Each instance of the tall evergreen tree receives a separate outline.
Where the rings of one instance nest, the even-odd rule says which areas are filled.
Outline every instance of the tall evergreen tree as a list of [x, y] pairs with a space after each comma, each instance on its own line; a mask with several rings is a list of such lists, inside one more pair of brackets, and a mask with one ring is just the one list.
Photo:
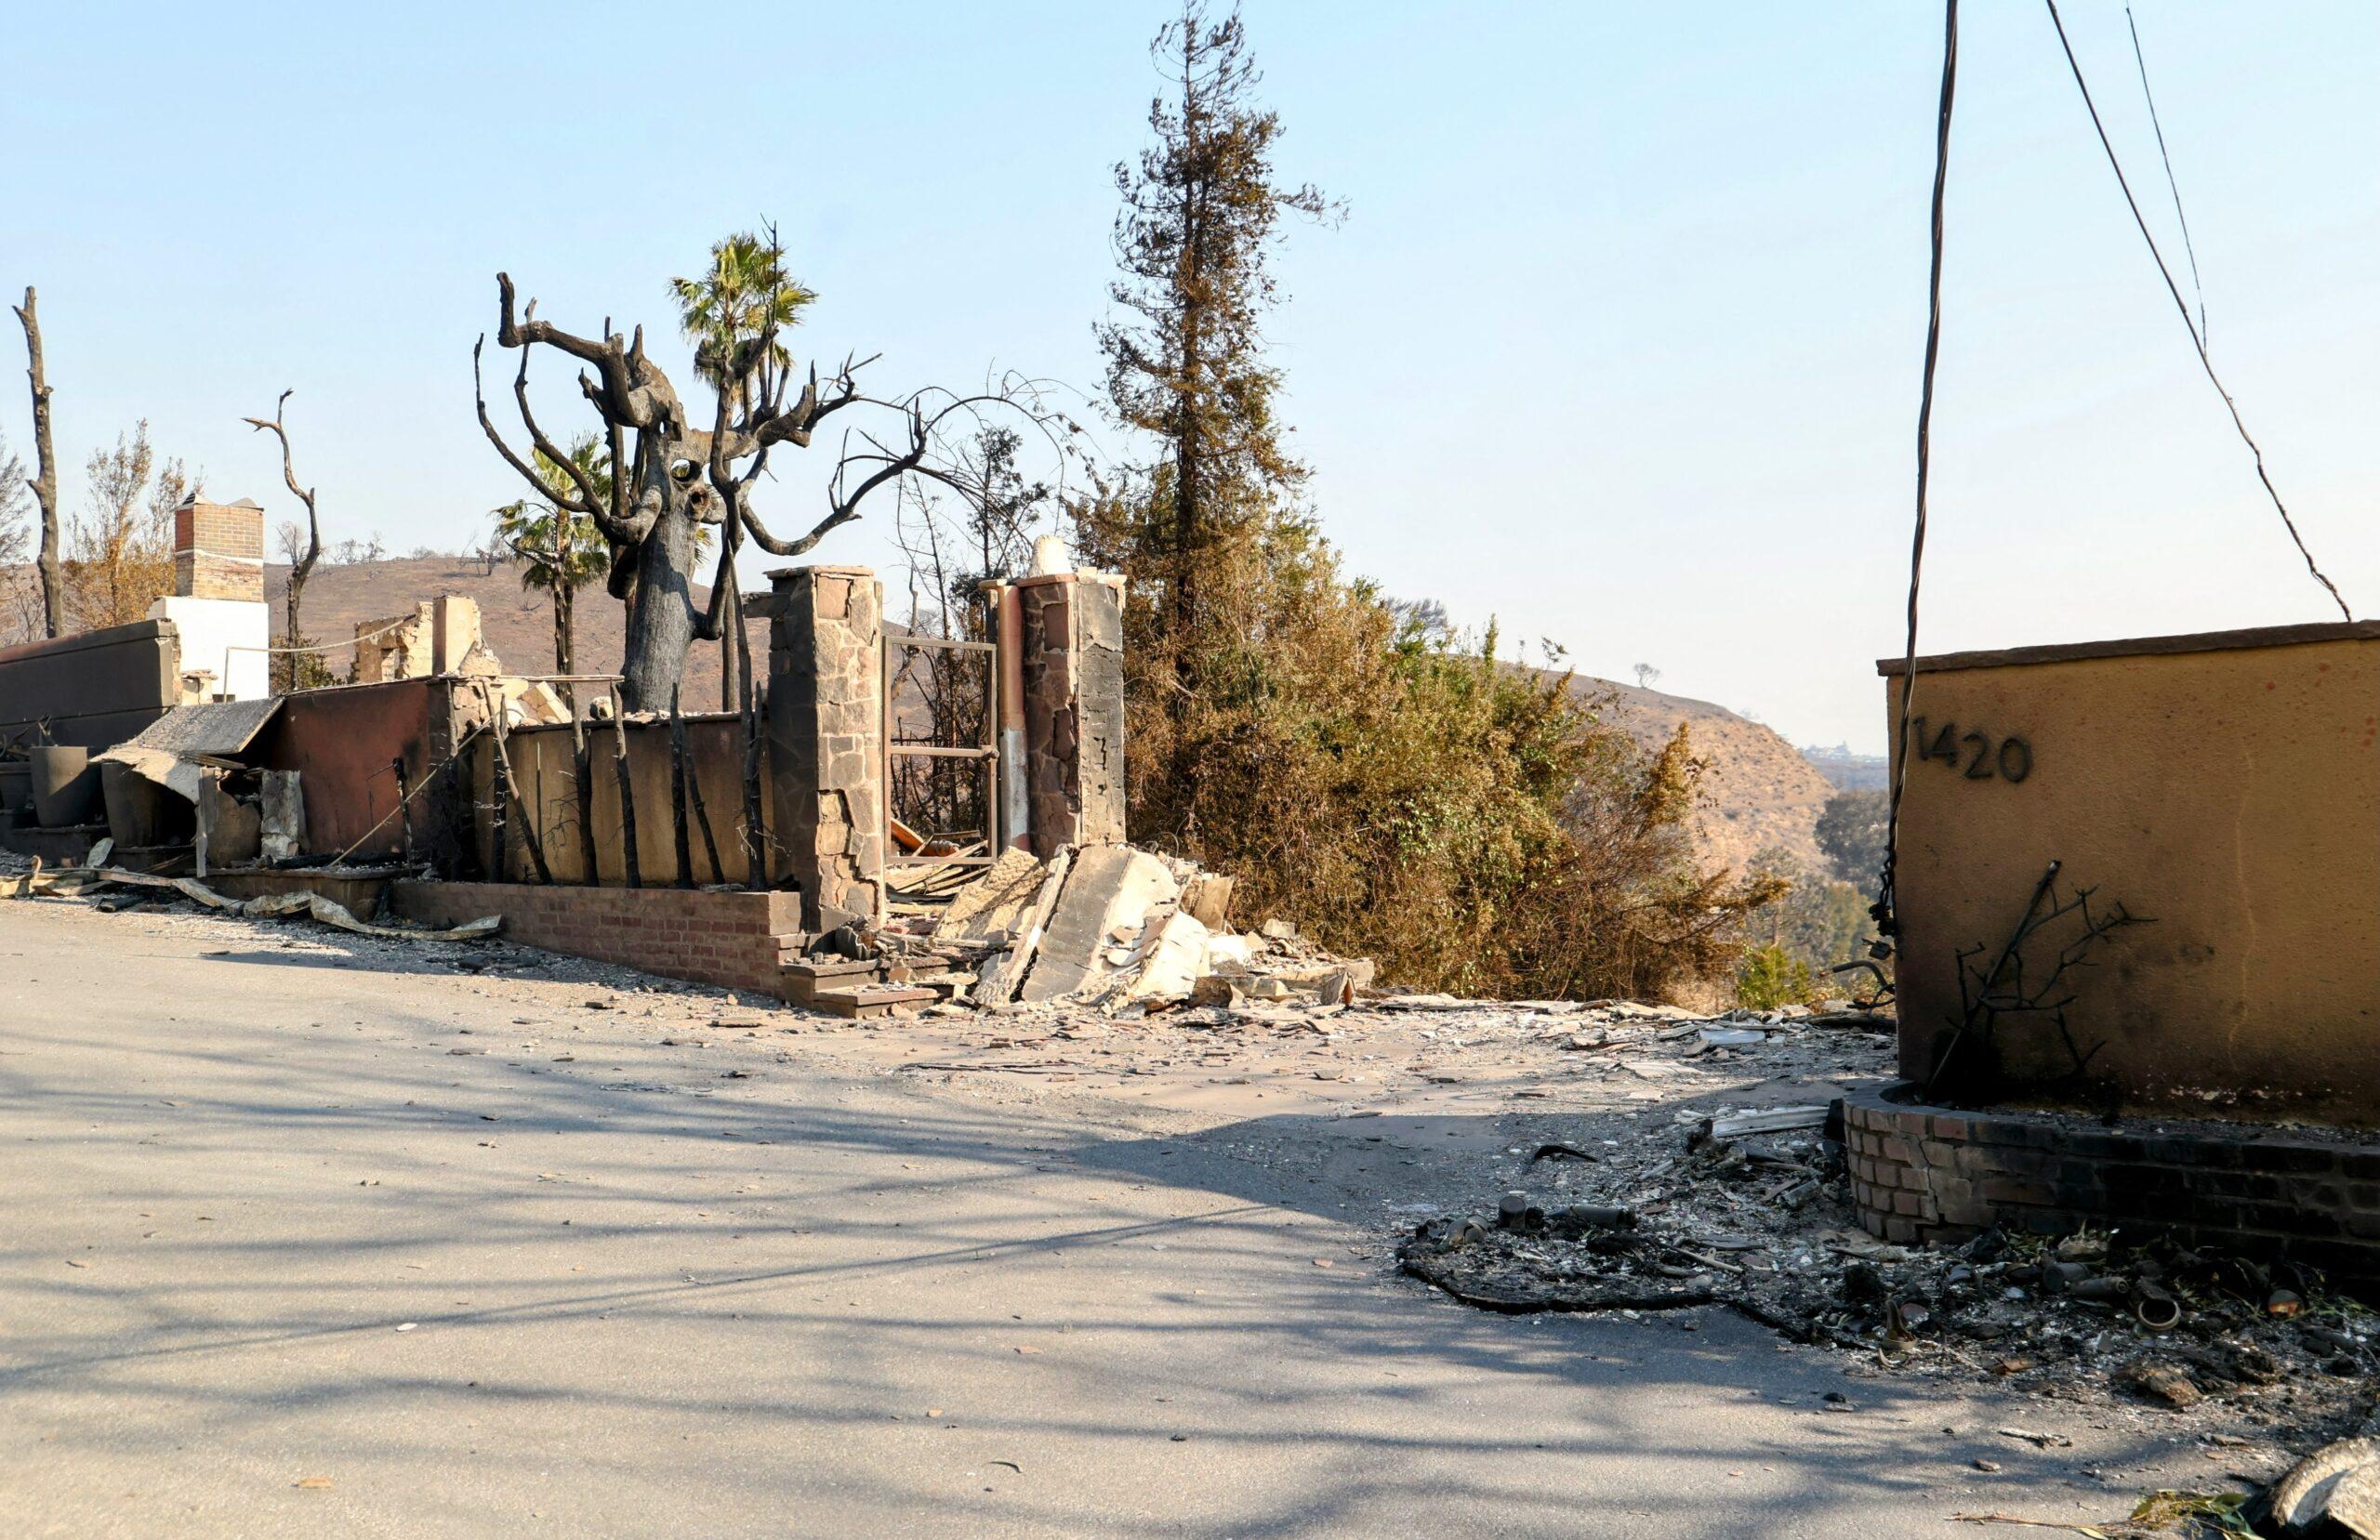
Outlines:
[[1123, 203], [1113, 233], [1121, 275], [1110, 291], [1124, 317], [1099, 328], [1110, 412], [1120, 425], [1154, 440], [1155, 459], [1083, 507], [1084, 545], [1125, 570], [1142, 593], [1132, 643], [1141, 665], [1170, 675], [1161, 743], [1143, 743], [1172, 759], [1170, 781], [1195, 789], [1188, 725], [1223, 638], [1250, 636], [1245, 606], [1267, 542], [1294, 530], [1292, 501], [1306, 471], [1287, 451], [1274, 405], [1282, 377], [1264, 354], [1263, 320], [1281, 299], [1268, 265], [1285, 215], [1332, 217], [1339, 208], [1314, 187], [1276, 181], [1272, 162], [1281, 120], [1253, 99], [1260, 78], [1236, 10], [1217, 20], [1194, 0], [1153, 41], [1150, 54], [1169, 84], [1148, 115], [1154, 142], [1115, 173]]

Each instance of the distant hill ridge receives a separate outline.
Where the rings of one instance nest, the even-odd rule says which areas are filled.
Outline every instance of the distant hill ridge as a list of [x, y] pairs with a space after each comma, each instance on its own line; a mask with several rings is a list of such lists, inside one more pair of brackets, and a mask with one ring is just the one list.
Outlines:
[[1702, 785], [1709, 802], [1693, 818], [1696, 839], [1706, 864], [1742, 870], [1757, 851], [1779, 847], [1814, 872], [1826, 870], [1815, 836], [1818, 817], [1836, 787], [1804, 755], [1774, 730], [1712, 703], [1584, 676], [1574, 676], [1569, 688], [1581, 698], [1605, 702], [1604, 717], [1649, 750], [1666, 743], [1683, 722], [1696, 754], [1710, 764]]

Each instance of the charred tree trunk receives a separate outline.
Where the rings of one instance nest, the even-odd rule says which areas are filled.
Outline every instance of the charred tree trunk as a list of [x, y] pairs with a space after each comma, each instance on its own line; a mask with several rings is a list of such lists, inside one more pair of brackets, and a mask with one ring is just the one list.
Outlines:
[[[773, 319], [752, 335], [702, 341], [695, 367], [717, 391], [711, 424], [697, 428], [668, 378], [646, 354], [641, 333], [582, 337], [537, 318], [534, 302], [518, 311], [512, 281], [499, 272], [497, 344], [521, 354], [513, 393], [532, 450], [525, 457], [508, 443], [488, 415], [479, 367], [485, 338], [474, 350], [475, 404], [483, 430], [497, 452], [563, 519], [575, 513], [591, 519], [612, 552], [607, 591], [628, 606], [620, 694], [630, 710], [665, 710], [682, 678], [693, 642], [723, 639], [735, 654], [734, 698], [749, 700], [753, 684], [742, 638], [725, 638], [721, 616], [734, 613], [734, 555], [743, 535], [779, 558], [804, 555], [837, 527], [855, 520], [869, 493], [914, 478], [935, 480], [966, 495], [973, 490], [954, 473], [942, 432], [950, 418], [979, 423], [986, 407], [1023, 409], [1038, 422], [1055, 421], [1028, 405], [1032, 387], [1016, 381], [968, 397], [937, 390], [888, 401], [861, 396], [849, 359], [824, 386], [815, 368], [798, 388]], [[773, 448], [808, 448], [822, 419], [853, 405], [898, 415], [904, 433], [862, 433], [837, 463], [825, 514], [805, 535], [787, 541], [770, 533], [750, 503], [750, 487], [766, 471]], [[613, 472], [604, 487], [539, 428], [531, 406], [527, 362], [539, 345], [580, 362], [579, 390], [604, 423]], [[721, 548], [707, 606], [698, 607], [694, 598], [697, 532], [706, 525], [719, 529]], [[559, 489], [539, 470], [541, 462], [559, 468], [571, 485]], [[772, 238], [768, 255], [773, 270], [779, 257]]]
[[635, 569], [636, 605], [628, 615], [621, 691], [631, 710], [665, 709], [680, 686], [700, 618], [694, 598], [694, 522], [682, 514], [663, 513], [642, 542]]
[[[295, 477], [291, 448], [284, 419], [286, 401], [294, 391], [285, 389], [277, 401], [275, 418], [269, 422], [259, 418], [244, 419], [256, 430], [272, 432], [279, 441], [283, 453], [285, 484], [305, 507], [308, 514], [308, 544], [302, 555], [294, 552], [285, 602], [286, 645], [293, 649], [306, 645], [301, 618], [303, 590], [322, 554], [315, 489], [299, 487]], [[304, 654], [294, 652], [287, 654], [286, 685], [294, 690], [304, 678]]]
[[35, 289], [28, 285], [21, 306], [14, 309], [25, 334], [29, 358], [28, 375], [31, 390], [37, 473], [31, 485], [40, 509], [41, 522], [37, 562], [46, 636], [53, 638], [60, 635], [64, 618], [59, 551], [60, 527], [56, 467], [52, 427], [51, 388], [46, 383], [45, 360], [37, 315]]

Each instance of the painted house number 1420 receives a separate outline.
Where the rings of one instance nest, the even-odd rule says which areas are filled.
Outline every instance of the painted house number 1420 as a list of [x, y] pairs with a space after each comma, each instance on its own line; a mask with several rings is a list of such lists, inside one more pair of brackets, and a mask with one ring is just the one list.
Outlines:
[[1913, 717], [1909, 726], [1919, 759], [1940, 761], [1954, 768], [1963, 767], [1965, 780], [2003, 779], [2013, 783], [2026, 780], [2033, 769], [2033, 752], [2027, 739], [2012, 736], [1999, 738], [1981, 731], [1960, 731], [1955, 722], [1946, 722], [1929, 734], [1928, 717]]

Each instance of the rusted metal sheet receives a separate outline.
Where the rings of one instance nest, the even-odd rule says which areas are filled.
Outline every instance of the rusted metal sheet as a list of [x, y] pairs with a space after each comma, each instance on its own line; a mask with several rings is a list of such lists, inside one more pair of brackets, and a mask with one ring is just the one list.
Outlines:
[[[277, 714], [242, 757], [265, 769], [300, 771], [304, 796], [307, 854], [336, 855], [350, 851], [359, 859], [400, 854], [405, 821], [399, 815], [398, 765], [402, 764], [405, 788], [416, 788], [444, 757], [436, 751], [450, 694], [443, 680], [423, 678], [306, 691], [284, 698]], [[428, 817], [418, 796], [413, 804], [417, 823]]]

